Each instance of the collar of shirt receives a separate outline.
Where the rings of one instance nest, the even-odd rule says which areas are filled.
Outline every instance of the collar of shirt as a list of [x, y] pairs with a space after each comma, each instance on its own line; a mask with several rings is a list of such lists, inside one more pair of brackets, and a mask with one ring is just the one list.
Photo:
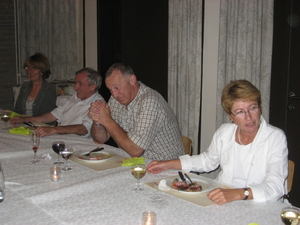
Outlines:
[[74, 98], [76, 102], [81, 104], [84, 105], [88, 105], [95, 101], [97, 98], [98, 94], [97, 92], [95, 93], [91, 96], [88, 98], [84, 100], [82, 100], [77, 97], [77, 93], [74, 93], [75, 97], [76, 98]]
[[138, 81], [140, 85], [139, 90], [137, 94], [131, 103], [124, 107], [128, 110], [132, 109], [133, 108], [134, 108], [138, 101], [140, 95], [141, 95], [146, 91], [147, 87], [147, 86], [142, 83], [143, 82]]

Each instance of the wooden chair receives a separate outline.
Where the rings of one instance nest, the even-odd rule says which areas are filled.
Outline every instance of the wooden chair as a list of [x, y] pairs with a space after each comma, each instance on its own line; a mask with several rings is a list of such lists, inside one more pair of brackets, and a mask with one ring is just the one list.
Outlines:
[[184, 147], [185, 154], [192, 155], [192, 142], [190, 138], [186, 137], [181, 135], [182, 142]]
[[288, 170], [287, 185], [287, 189], [288, 193], [291, 191], [292, 187], [293, 180], [294, 174], [294, 168], [295, 166], [293, 161], [289, 160], [288, 161]]

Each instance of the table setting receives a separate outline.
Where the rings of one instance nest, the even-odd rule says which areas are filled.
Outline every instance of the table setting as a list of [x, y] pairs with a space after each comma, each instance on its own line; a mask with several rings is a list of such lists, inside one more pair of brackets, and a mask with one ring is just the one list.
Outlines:
[[[230, 188], [202, 175], [187, 173], [192, 182], [201, 184], [202, 190], [197, 193], [190, 193], [172, 188], [174, 179], [180, 179], [178, 171], [170, 170], [157, 174], [148, 174], [143, 166], [148, 164], [151, 160], [142, 158], [133, 159], [123, 150], [104, 144], [95, 144], [92, 139], [87, 138], [76, 135], [56, 135], [40, 138], [36, 156], [40, 163], [31, 163], [34, 157], [33, 144], [29, 134], [13, 134], [6, 130], [2, 130], [6, 124], [1, 120], [0, 125], [1, 140], [0, 145], [0, 162], [3, 170], [5, 182], [5, 197], [0, 206], [1, 213], [0, 218], [1, 224], [56, 224], [86, 224], [129, 225], [138, 224], [166, 225], [175, 224], [179, 225], [224, 224], [238, 225], [255, 223], [260, 225], [269, 224], [275, 225], [283, 224], [281, 220], [281, 210], [289, 205], [280, 202], [264, 203], [258, 203], [251, 201], [237, 201], [220, 206], [213, 203], [206, 196], [207, 192], [215, 187], [221, 187]], [[65, 166], [71, 169], [64, 171]], [[62, 149], [68, 149], [64, 154]], [[185, 182], [189, 182], [188, 177]]]

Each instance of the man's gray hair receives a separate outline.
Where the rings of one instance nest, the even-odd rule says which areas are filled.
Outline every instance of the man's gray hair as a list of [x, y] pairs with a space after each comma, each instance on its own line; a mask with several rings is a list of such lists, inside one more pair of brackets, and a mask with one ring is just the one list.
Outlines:
[[91, 68], [83, 68], [79, 70], [76, 73], [76, 75], [80, 73], [84, 73], [83, 72], [87, 75], [87, 81], [88, 81], [90, 85], [97, 85], [96, 91], [97, 90], [100, 88], [100, 87], [102, 83], [102, 78], [99, 72]]

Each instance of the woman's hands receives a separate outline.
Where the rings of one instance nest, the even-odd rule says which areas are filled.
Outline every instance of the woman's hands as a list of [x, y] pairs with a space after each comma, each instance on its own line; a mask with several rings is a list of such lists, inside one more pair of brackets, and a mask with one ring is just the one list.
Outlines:
[[147, 166], [147, 172], [150, 173], [156, 174], [169, 169], [174, 169], [181, 170], [181, 164], [179, 159], [174, 159], [176, 160], [160, 161], [154, 161], [150, 162]]
[[[220, 205], [234, 201], [244, 199], [244, 189], [230, 189], [216, 188], [208, 193], [207, 195], [209, 199], [219, 205]], [[252, 199], [252, 192], [250, 188], [248, 188], [249, 192], [250, 192], [249, 197], [248, 199]]]

